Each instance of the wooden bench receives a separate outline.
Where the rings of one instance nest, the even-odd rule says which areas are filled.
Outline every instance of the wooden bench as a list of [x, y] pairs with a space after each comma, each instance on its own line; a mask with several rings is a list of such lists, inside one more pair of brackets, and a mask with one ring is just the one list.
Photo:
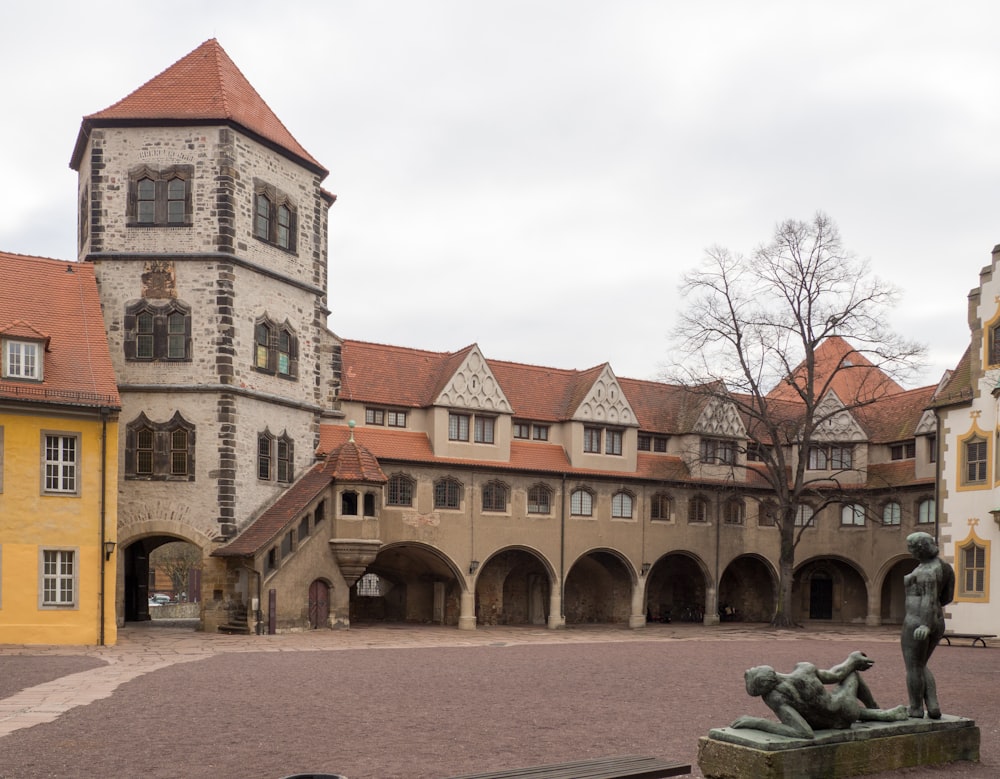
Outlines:
[[659, 779], [690, 774], [691, 764], [668, 762], [659, 758], [643, 756], [620, 756], [530, 767], [464, 775], [449, 779]]
[[945, 633], [943, 639], [947, 645], [951, 646], [951, 639], [972, 639], [972, 646], [976, 646], [977, 643], [986, 648], [986, 643], [985, 639], [992, 638], [996, 638], [996, 634], [959, 633]]

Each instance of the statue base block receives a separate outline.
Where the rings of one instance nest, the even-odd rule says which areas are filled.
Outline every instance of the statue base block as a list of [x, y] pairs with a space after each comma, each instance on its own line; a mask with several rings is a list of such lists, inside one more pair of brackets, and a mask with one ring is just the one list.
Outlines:
[[749, 729], [718, 728], [699, 740], [698, 765], [706, 779], [836, 779], [918, 766], [927, 766], [959, 761], [979, 761], [980, 731], [973, 720], [945, 715], [940, 720], [912, 719], [896, 722], [859, 722], [847, 730], [818, 730], [814, 739], [789, 738]]

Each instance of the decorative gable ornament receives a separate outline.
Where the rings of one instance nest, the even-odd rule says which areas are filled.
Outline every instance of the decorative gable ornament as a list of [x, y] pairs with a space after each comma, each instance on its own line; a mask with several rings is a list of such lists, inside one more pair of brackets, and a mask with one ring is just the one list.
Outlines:
[[629, 426], [638, 426], [637, 418], [610, 366], [605, 365], [599, 376], [591, 386], [587, 394], [575, 411], [572, 418], [574, 421], [597, 422]]
[[820, 418], [825, 418], [816, 429], [812, 438], [817, 441], [858, 442], [867, 441], [867, 435], [855, 418], [846, 408], [835, 392], [831, 391], [820, 401], [816, 408], [816, 415]]
[[747, 434], [743, 421], [734, 403], [713, 396], [708, 402], [694, 425], [694, 432], [703, 435], [724, 438], [746, 438]]
[[935, 413], [931, 410], [925, 410], [915, 429], [915, 435], [932, 435], [937, 433], [937, 419]]
[[513, 409], [478, 346], [473, 346], [435, 401], [435, 405], [453, 408], [476, 409], [512, 414]]

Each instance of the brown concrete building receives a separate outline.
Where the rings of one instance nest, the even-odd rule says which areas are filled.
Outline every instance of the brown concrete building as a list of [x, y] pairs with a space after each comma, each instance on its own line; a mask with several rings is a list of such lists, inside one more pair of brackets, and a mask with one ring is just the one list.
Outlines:
[[[202, 612], [205, 629], [298, 629], [348, 625], [357, 620], [433, 621], [472, 630], [477, 624], [561, 625], [611, 621], [639, 628], [651, 619], [767, 620], [775, 598], [778, 544], [765, 481], [758, 476], [743, 420], [733, 407], [688, 388], [616, 377], [610, 364], [567, 370], [491, 360], [474, 344], [447, 354], [337, 339], [327, 328], [327, 210], [335, 198], [321, 187], [327, 173], [288, 132], [213, 39], [110, 108], [85, 118], [72, 162], [80, 174], [80, 258], [95, 264], [122, 401], [119, 620], [144, 619], [149, 552], [166, 541], [183, 539], [203, 549]], [[839, 503], [803, 513], [795, 589], [798, 618], [877, 623], [898, 618], [907, 532], [934, 518], [934, 423], [925, 413], [934, 388], [907, 391], [891, 384], [885, 399], [859, 413], [840, 413], [810, 457], [810, 469], [839, 476]], [[851, 346], [834, 338], [825, 347], [832, 360], [847, 356]]]

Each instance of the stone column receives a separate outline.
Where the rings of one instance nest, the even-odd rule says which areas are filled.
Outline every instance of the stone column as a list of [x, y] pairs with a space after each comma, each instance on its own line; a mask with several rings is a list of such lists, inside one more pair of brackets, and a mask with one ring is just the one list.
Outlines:
[[548, 629], [559, 629], [565, 627], [565, 619], [561, 612], [561, 596], [558, 586], [553, 586], [551, 590], [549, 607], [548, 624]]
[[881, 592], [871, 585], [867, 594], [867, 612], [865, 624], [871, 627], [877, 627], [882, 624], [881, 615]]
[[633, 588], [631, 603], [631, 613], [629, 617], [628, 625], [630, 629], [635, 629], [644, 628], [646, 623], [645, 595], [647, 578], [643, 576], [637, 582]]
[[460, 614], [458, 624], [459, 630], [476, 630], [475, 599], [474, 591], [467, 588], [462, 591], [460, 598]]
[[704, 611], [703, 624], [707, 626], [719, 625], [720, 621], [718, 612], [718, 592], [716, 586], [710, 586], [706, 588], [706, 595]]

